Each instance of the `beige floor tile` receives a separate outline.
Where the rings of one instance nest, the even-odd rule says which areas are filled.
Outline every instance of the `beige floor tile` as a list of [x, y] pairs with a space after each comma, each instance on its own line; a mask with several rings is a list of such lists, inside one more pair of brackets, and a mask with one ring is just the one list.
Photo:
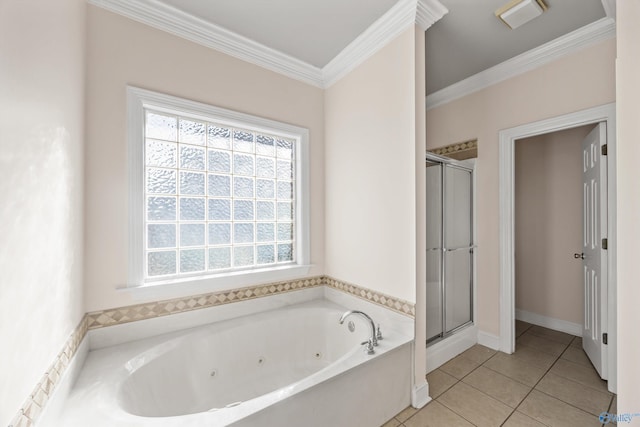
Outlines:
[[558, 331], [535, 325], [534, 324], [527, 332], [531, 334], [557, 342], [566, 345], [570, 344], [575, 336], [562, 332]]
[[569, 344], [562, 344], [555, 341], [550, 340], [546, 338], [542, 338], [532, 334], [530, 329], [522, 335], [516, 340], [516, 349], [518, 345], [524, 345], [532, 347], [537, 349], [537, 350], [551, 354], [555, 356], [560, 356], [567, 346]]
[[545, 425], [525, 415], [518, 411], [515, 411], [503, 425], [503, 427], [546, 427]]
[[546, 370], [550, 368], [557, 359], [559, 357], [548, 353], [538, 350], [534, 347], [531, 347], [527, 345], [520, 344], [516, 346], [516, 350], [513, 354], [513, 356], [526, 362], [540, 367]]
[[490, 369], [481, 366], [463, 379], [464, 383], [468, 384], [505, 404], [512, 408], [516, 408], [520, 402], [524, 399], [531, 389], [531, 388]]
[[526, 385], [532, 387], [539, 381], [546, 372], [546, 369], [540, 367], [526, 362], [514, 356], [499, 352], [483, 365], [508, 377]]
[[548, 426], [555, 427], [579, 427], [600, 426], [598, 417], [587, 413], [568, 404], [536, 390], [533, 390], [518, 408], [519, 411], [532, 418]]
[[610, 408], [608, 412], [612, 413], [617, 414], [617, 395], [614, 395]]
[[518, 337], [523, 334], [526, 330], [530, 328], [532, 325], [526, 322], [520, 321], [521, 320], [516, 320], [515, 327], [516, 333], [516, 337]]
[[466, 420], [443, 405], [436, 401], [432, 401], [406, 421], [403, 423], [407, 427], [441, 427], [445, 426], [450, 427], [473, 427], [473, 425]]
[[413, 406], [409, 406], [394, 417], [401, 422], [403, 422], [415, 414], [418, 410], [412, 407]]
[[593, 369], [593, 366], [590, 361], [586, 354], [582, 348], [575, 347], [573, 346], [569, 346], [562, 355], [561, 358], [584, 366]]
[[594, 415], [598, 415], [603, 412], [608, 410], [612, 398], [609, 394], [600, 392], [582, 385], [578, 383], [548, 372], [536, 386], [535, 389], [543, 392], [564, 402], [568, 403]]
[[390, 420], [381, 427], [397, 427], [401, 426], [401, 424], [397, 419], [393, 418]]
[[562, 377], [570, 379], [583, 385], [605, 393], [609, 393], [607, 389], [607, 383], [599, 377], [594, 368], [588, 368], [579, 364], [563, 359], [559, 359], [550, 370], [550, 372]]
[[582, 348], [582, 338], [580, 337], [574, 337], [574, 338], [570, 345], [576, 347]]
[[438, 401], [473, 424], [479, 427], [496, 427], [501, 425], [508, 417], [511, 413], [512, 409], [506, 405], [494, 399], [474, 388], [462, 382], [459, 382], [438, 398]]
[[431, 399], [435, 399], [452, 386], [459, 380], [444, 372], [439, 369], [436, 369], [428, 374], [426, 378], [429, 385], [429, 391]]
[[480, 345], [475, 345], [461, 354], [461, 356], [471, 360], [479, 364], [483, 363], [494, 355], [496, 351], [487, 347]]
[[439, 369], [448, 374], [458, 379], [461, 379], [482, 364], [469, 358], [468, 358], [461, 354], [457, 356], [453, 359], [441, 366]]
[[[612, 401], [609, 408], [607, 412], [611, 414], [616, 414], [618, 413], [617, 408], [617, 395], [613, 395]], [[617, 421], [613, 420], [610, 420], [608, 424], [603, 424], [603, 426], [607, 427], [612, 426], [616, 426], [618, 425]], [[622, 424], [620, 425], [624, 425], [626, 424]]]

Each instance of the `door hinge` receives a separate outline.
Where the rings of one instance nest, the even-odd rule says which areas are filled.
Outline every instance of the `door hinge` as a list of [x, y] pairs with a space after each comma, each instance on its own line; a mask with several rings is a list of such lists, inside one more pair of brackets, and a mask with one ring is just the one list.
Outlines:
[[607, 238], [603, 238], [602, 241], [602, 249], [607, 250], [608, 248], [608, 240]]
[[605, 156], [607, 155], [607, 144], [605, 144], [601, 146], [601, 154]]
[[602, 336], [602, 340], [603, 344], [607, 345], [608, 343], [608, 335], [607, 333], [603, 333]]

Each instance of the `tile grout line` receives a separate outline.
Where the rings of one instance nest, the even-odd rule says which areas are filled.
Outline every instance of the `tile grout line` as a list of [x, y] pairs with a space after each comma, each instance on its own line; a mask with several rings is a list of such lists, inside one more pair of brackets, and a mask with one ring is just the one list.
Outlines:
[[[543, 375], [536, 383], [529, 392], [522, 400], [519, 404], [514, 411], [515, 412], [522, 404], [531, 393], [531, 392], [535, 390], [540, 393], [544, 394], [559, 401], [572, 407], [590, 416], [595, 416], [575, 406], [570, 403], [564, 401], [555, 396], [550, 395], [540, 390], [536, 389], [537, 386], [542, 380], [550, 371], [555, 365], [562, 357], [567, 350], [571, 345], [572, 340], [565, 348], [562, 352], [556, 359], [554, 362]], [[540, 420], [534, 419], [534, 420], [543, 424]], [[571, 380], [562, 376], [563, 379]]]
[[537, 390], [538, 392], [545, 395], [555, 399], [582, 412], [590, 416], [594, 416], [597, 417], [599, 416], [588, 412], [583, 409], [578, 407], [555, 396], [538, 389]]
[[[534, 390], [549, 397], [557, 400], [581, 412], [590, 417], [595, 415], [559, 398], [536, 388], [540, 383], [550, 372], [553, 367], [561, 360], [563, 360], [584, 368], [586, 367], [563, 357], [571, 347], [580, 348], [573, 345], [575, 339], [580, 337], [574, 337], [567, 343], [563, 343], [544, 336], [537, 335], [531, 332], [532, 335], [538, 338], [558, 344], [564, 347], [559, 355], [552, 354], [539, 350], [535, 347], [520, 344], [521, 346], [534, 349], [554, 358], [552, 363], [548, 368], [538, 365], [533, 366], [544, 369], [544, 374], [531, 386], [492, 369], [485, 364], [501, 352], [498, 351], [460, 378], [455, 377], [439, 367], [435, 369], [455, 379], [454, 383], [447, 387], [432, 400], [437, 402], [456, 415], [473, 425], [475, 424], [439, 400], [442, 396], [454, 387], [461, 382], [491, 399], [507, 407], [512, 410], [506, 418], [500, 425], [504, 425], [518, 410]], [[522, 400], [514, 408], [468, 383], [463, 380], [481, 367], [488, 369], [497, 375], [511, 380], [530, 389]], [[556, 375], [565, 380], [583, 386], [600, 393], [605, 393], [593, 387], [585, 385], [574, 380], [560, 375]], [[404, 423], [408, 421], [421, 411], [419, 410], [402, 422], [396, 418], [399, 423], [399, 427], [406, 427]], [[612, 393], [607, 407], [607, 411], [611, 411], [616, 395]], [[522, 412], [521, 414], [545, 426], [546, 424]], [[530, 330], [534, 325], [529, 325], [530, 326], [515, 338], [518, 338]], [[473, 360], [463, 356], [464, 352], [455, 357], [460, 356], [473, 362]], [[522, 362], [531, 364], [521, 359]]]
[[[613, 402], [616, 396], [615, 393], [611, 398], [610, 402], [608, 406], [607, 413], [612, 413]], [[607, 426], [603, 423], [602, 422], [601, 427], [605, 427]], [[616, 411], [617, 413], [617, 410]]]
[[[593, 391], [599, 392], [601, 393], [612, 394], [614, 394], [609, 391], [604, 392], [590, 385], [584, 384], [567, 377], [559, 373], [554, 373], [554, 375], [556, 375], [566, 380], [574, 382]], [[567, 362], [576, 365], [579, 367], [583, 368], [588, 369], [588, 368], [578, 363], [570, 361], [571, 360], [565, 359], [561, 359]]]
[[[484, 366], [484, 363], [482, 366], [486, 367], [485, 368], [490, 370], [495, 373], [505, 376], [518, 383], [527, 387], [531, 388], [532, 386], [521, 381], [508, 376], [488, 366]], [[536, 365], [533, 366], [542, 369], [547, 369], [540, 366]], [[528, 363], [529, 362], [525, 362], [520, 359], [518, 359], [524, 363]]]
[[[521, 404], [529, 395], [534, 389], [537, 382], [534, 386], [530, 386], [494, 370], [489, 367], [484, 365], [484, 364], [501, 352], [496, 352], [496, 354], [486, 361], [481, 365], [495, 373], [506, 377], [518, 383], [530, 388], [530, 389], [527, 393], [514, 409], [510, 407], [511, 406], [504, 404], [512, 410], [502, 423], [499, 426], [503, 426], [513, 415]], [[538, 382], [546, 375], [546, 371], [541, 378]], [[552, 364], [549, 370], [554, 365]], [[546, 424], [540, 423], [542, 424], [546, 426]], [[527, 330], [531, 328], [530, 326]], [[526, 332], [526, 330], [522, 333]]]
[[[443, 396], [446, 392], [451, 389], [459, 383], [463, 382], [464, 378], [465, 378], [478, 369], [482, 366], [489, 360], [499, 353], [497, 350], [493, 355], [466, 374], [461, 379], [457, 379], [457, 382], [452, 385], [444, 391], [438, 396], [438, 399]], [[469, 420], [462, 415], [452, 409], [442, 402], [438, 401], [437, 399], [433, 399], [452, 412], [471, 424], [471, 425], [476, 426], [471, 420]], [[477, 389], [470, 384], [464, 383], [466, 385], [478, 391], [488, 397], [502, 404], [503, 403], [482, 391]], [[511, 415], [505, 419], [505, 422]], [[457, 357], [461, 355], [455, 356]], [[504, 406], [510, 407], [506, 405]]]
[[[501, 401], [494, 397], [479, 389], [473, 385], [460, 380], [462, 382], [466, 385], [478, 391], [488, 397], [506, 406], [511, 409], [516, 410], [506, 403]], [[480, 365], [466, 376], [465, 378], [480, 367], [484, 367], [486, 369], [490, 370], [494, 373], [505, 378], [515, 382], [521, 385], [523, 385], [529, 388], [529, 386], [520, 382], [501, 373], [493, 370], [483, 365]]]
[[[564, 353], [570, 344], [569, 342], [566, 346], [562, 353], [558, 357], [557, 355], [554, 362], [544, 373], [537, 382], [533, 385], [529, 391], [516, 407], [501, 425], [504, 425], [509, 418], [513, 415], [527, 398], [531, 394], [535, 388], [550, 371], [560, 358]], [[541, 424], [546, 425], [540, 421], [531, 417], [528, 417], [533, 419]], [[525, 415], [529, 416], [526, 413]]]

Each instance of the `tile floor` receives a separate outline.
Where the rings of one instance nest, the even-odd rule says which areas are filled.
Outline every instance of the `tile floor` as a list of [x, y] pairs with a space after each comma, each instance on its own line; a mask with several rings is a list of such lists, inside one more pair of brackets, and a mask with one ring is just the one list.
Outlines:
[[522, 322], [516, 320], [516, 352], [510, 356], [480, 345], [476, 345], [427, 375], [432, 401], [419, 411], [409, 406], [382, 427], [447, 427], [468, 426], [491, 427], [495, 426], [514, 427], [577, 427], [602, 426], [597, 416], [602, 412], [616, 412], [616, 396], [608, 391], [606, 382], [601, 380], [582, 349], [581, 338]]

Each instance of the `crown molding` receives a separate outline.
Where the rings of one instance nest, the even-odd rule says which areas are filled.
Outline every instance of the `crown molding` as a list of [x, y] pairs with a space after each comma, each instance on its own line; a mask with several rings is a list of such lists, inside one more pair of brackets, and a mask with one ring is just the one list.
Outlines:
[[615, 20], [616, 18], [616, 0], [602, 0], [602, 4], [605, 11], [607, 17]]
[[401, 0], [346, 47], [331, 61], [324, 68], [319, 68], [286, 54], [170, 6], [156, 0], [86, 0], [91, 4], [207, 47], [311, 85], [325, 89], [343, 77], [387, 44], [410, 26], [416, 24], [425, 30], [449, 11], [437, 0]]
[[431, 94], [426, 97], [426, 106], [427, 110], [446, 104], [513, 77], [535, 69], [543, 65], [577, 52], [583, 49], [614, 37], [616, 33], [615, 21], [609, 18], [603, 18], [538, 47], [510, 59]]
[[416, 10], [416, 23], [424, 32], [426, 30], [448, 13], [448, 9], [437, 0], [418, 0]]
[[155, 0], [86, 0], [91, 4], [119, 14], [131, 19], [243, 60], [308, 84], [319, 87], [323, 85], [322, 73], [320, 69], [300, 60], [235, 33]]
[[412, 25], [418, 24], [424, 31], [449, 11], [437, 0], [401, 0], [384, 15], [376, 21], [344, 49], [322, 69], [324, 78], [324, 86], [329, 87], [343, 77], [394, 39]]

